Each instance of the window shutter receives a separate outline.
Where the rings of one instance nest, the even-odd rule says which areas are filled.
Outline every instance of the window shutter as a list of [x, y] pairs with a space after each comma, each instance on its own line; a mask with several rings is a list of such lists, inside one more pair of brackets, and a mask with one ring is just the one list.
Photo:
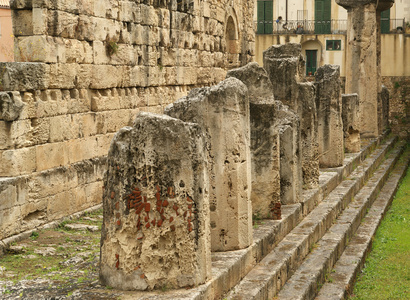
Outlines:
[[259, 34], [263, 34], [264, 32], [264, 22], [265, 16], [264, 5], [264, 1], [258, 1], [257, 4], [257, 33]]
[[273, 1], [265, 1], [265, 27], [264, 32], [270, 34], [273, 32]]

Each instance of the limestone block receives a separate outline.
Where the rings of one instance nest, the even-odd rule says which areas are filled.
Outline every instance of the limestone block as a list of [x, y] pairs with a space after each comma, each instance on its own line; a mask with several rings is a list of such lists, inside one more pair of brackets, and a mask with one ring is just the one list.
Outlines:
[[92, 64], [81, 64], [77, 66], [77, 76], [75, 77], [76, 81], [76, 87], [81, 90], [80, 91], [88, 89], [90, 87], [92, 78], [93, 66]]
[[36, 170], [36, 154], [35, 147], [26, 148], [9, 150], [0, 151], [0, 157], [1, 161], [0, 168], [0, 176], [6, 177], [10, 177], [19, 175], [24, 174], [28, 174]]
[[[12, 123], [7, 123], [0, 121], [0, 128], [4, 130], [0, 134], [0, 149], [20, 148], [33, 146], [39, 144], [46, 143], [49, 139], [49, 131], [50, 125], [48, 119], [39, 119], [29, 120], [19, 120]], [[1, 143], [2, 140], [5, 143]]]
[[80, 15], [78, 20], [78, 24], [76, 28], [76, 38], [80, 40], [93, 41], [96, 37], [100, 37], [101, 39], [105, 38], [100, 36], [102, 28], [98, 28], [96, 20], [98, 20], [99, 19], [92, 17], [87, 16], [89, 15]]
[[33, 8], [32, 13], [33, 33], [33, 34], [38, 35], [43, 35], [47, 33], [47, 21], [48, 17], [47, 13], [47, 9], [41, 8]]
[[247, 247], [252, 243], [252, 212], [250, 195], [251, 191], [250, 129], [249, 120], [249, 103], [246, 85], [236, 78], [228, 78], [216, 86], [210, 88], [194, 89], [185, 97], [172, 104], [165, 109], [165, 113], [184, 121], [198, 123], [208, 135], [210, 164], [210, 186], [211, 234], [212, 251], [225, 251], [239, 249]]
[[96, 139], [97, 144], [96, 146], [95, 153], [94, 157], [103, 157], [107, 155], [110, 147], [111, 141], [113, 140], [114, 134], [115, 133], [107, 133], [109, 134], [101, 135], [97, 136]]
[[0, 239], [3, 239], [12, 235], [17, 232], [18, 233], [20, 232], [21, 224], [21, 213], [20, 206], [16, 206], [9, 209], [1, 210], [0, 211], [0, 217], [2, 221], [0, 227], [1, 225], [0, 235]]
[[108, 55], [104, 42], [100, 41], [93, 41], [93, 49], [94, 63], [97, 64], [107, 64], [110, 62], [110, 58]]
[[71, 64], [50, 64], [50, 73], [49, 88], [56, 89], [72, 89], [76, 87], [78, 68], [79, 68], [78, 64], [73, 63]]
[[104, 192], [103, 196], [104, 214], [101, 243], [100, 278], [102, 283], [119, 289], [132, 290], [156, 289], [165, 286], [173, 288], [198, 285], [205, 282], [211, 274], [209, 219], [209, 197], [204, 135], [198, 126], [165, 116], [139, 113], [132, 127], [125, 127], [116, 134], [111, 146], [108, 157], [108, 168], [104, 181]]
[[136, 21], [135, 16], [135, 11], [140, 8], [139, 7], [135, 2], [127, 1], [119, 1], [119, 20], [125, 22], [134, 22]]
[[33, 93], [28, 92], [24, 92], [23, 94], [22, 92], [22, 100], [25, 104], [20, 114], [20, 118], [23, 119], [28, 119], [36, 117], [36, 108], [35, 104], [34, 97]]
[[97, 141], [95, 137], [86, 137], [86, 138], [71, 140], [67, 142], [61, 143], [61, 145], [64, 145], [64, 149], [61, 149], [61, 151], [65, 151], [66, 157], [66, 163], [74, 163], [89, 159], [96, 157], [97, 147]]
[[11, 180], [4, 179], [0, 179], [0, 211], [1, 211], [12, 208], [12, 207], [17, 205], [17, 190], [16, 185], [12, 184]]
[[19, 118], [21, 112], [24, 106], [24, 102], [21, 99], [20, 93], [18, 92], [0, 92], [0, 119], [4, 120], [5, 121], [13, 121]]
[[300, 120], [297, 114], [284, 105], [279, 101], [275, 101], [277, 118], [277, 128], [279, 136], [280, 156], [280, 194], [281, 204], [287, 205], [301, 202], [302, 198], [302, 187], [303, 183], [302, 170], [302, 161]]
[[74, 211], [73, 204], [73, 200], [75, 196], [72, 191], [64, 191], [64, 192], [56, 194], [55, 195], [48, 198], [47, 209], [47, 217], [50, 221], [59, 219], [67, 215], [68, 214], [72, 214]]
[[63, 192], [78, 187], [78, 180], [77, 173], [74, 168], [61, 167], [45, 171], [40, 172], [31, 177], [28, 187], [28, 194], [30, 199], [34, 200], [47, 199], [47, 198]]
[[319, 162], [321, 167], [326, 168], [338, 167], [343, 165], [344, 157], [344, 145], [343, 132], [342, 111], [342, 107], [340, 75], [340, 66], [326, 64], [323, 66], [318, 68], [315, 74], [316, 98], [318, 125], [319, 157]]
[[[92, 75], [90, 88], [95, 89], [104, 89], [116, 87], [120, 86], [121, 80], [121, 68], [117, 68], [116, 66], [106, 65], [94, 65], [92, 69]], [[109, 76], [106, 75], [109, 74]]]
[[48, 35], [61, 37], [73, 39], [76, 38], [76, 30], [78, 27], [79, 19], [78, 15], [59, 10], [48, 10], [48, 17], [47, 21], [48, 27]]
[[57, 46], [54, 42], [52, 37], [51, 37], [37, 35], [35, 36], [19, 37], [15, 39], [15, 60], [25, 62], [44, 62], [57, 63], [57, 58], [56, 53], [58, 53]]
[[344, 143], [346, 152], [353, 153], [360, 152], [361, 143], [360, 136], [360, 117], [359, 100], [357, 94], [342, 94], [342, 115], [344, 135]]
[[146, 25], [157, 26], [158, 24], [158, 16], [153, 6], [142, 4], [140, 4], [141, 10], [141, 23], [142, 25]]
[[21, 206], [21, 231], [32, 229], [44, 223], [47, 219], [47, 199], [41, 199], [39, 200], [32, 200], [25, 203]]
[[37, 166], [36, 170], [41, 171], [61, 166], [68, 165], [69, 159], [66, 142], [61, 143], [52, 143], [41, 145], [36, 146], [36, 156]]
[[91, 107], [92, 111], [96, 111], [115, 110], [120, 108], [120, 98], [118, 94], [115, 90], [116, 89], [108, 89], [104, 90], [97, 90], [93, 91], [92, 97], [91, 100]]
[[388, 128], [389, 124], [389, 102], [390, 98], [389, 91], [386, 86], [383, 85], [382, 88], [381, 92], [379, 93], [378, 102], [378, 122], [379, 132], [381, 133], [385, 131]]
[[59, 89], [51, 89], [53, 90], [36, 91], [34, 97], [36, 109], [36, 117], [41, 118], [53, 116], [67, 113], [67, 103], [63, 100], [63, 95]]
[[71, 39], [55, 38], [56, 42], [58, 55], [57, 58], [59, 63], [71, 63], [90, 64], [94, 62], [93, 52], [93, 48], [88, 43], [84, 41], [80, 41]]
[[14, 36], [24, 36], [33, 35], [33, 11], [31, 10], [12, 10], [12, 14], [13, 32]]
[[279, 136], [276, 125], [276, 107], [272, 90], [272, 85], [265, 70], [256, 63], [250, 63], [243, 67], [237, 69], [231, 70], [227, 73], [227, 78], [232, 77], [238, 78], [247, 86], [249, 94], [250, 110], [251, 142], [252, 190], [251, 194], [253, 215], [260, 218], [281, 219], [280, 186], [280, 165]]
[[50, 137], [49, 142], [54, 143], [76, 138], [78, 138], [80, 134], [80, 123], [73, 121], [76, 119], [69, 115], [61, 115], [59, 116], [49, 118], [50, 126]]
[[1, 86], [2, 90], [7, 91], [15, 91], [38, 90], [47, 89], [49, 82], [49, 75], [48, 75], [50, 66], [46, 64], [42, 63], [31, 63], [23, 62], [25, 63], [15, 62], [8, 63], [6, 62], [0, 62], [0, 78]]

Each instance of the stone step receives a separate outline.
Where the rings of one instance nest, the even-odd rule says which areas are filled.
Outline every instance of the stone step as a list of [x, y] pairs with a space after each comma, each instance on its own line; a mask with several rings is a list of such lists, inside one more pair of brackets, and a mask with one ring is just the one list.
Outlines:
[[389, 155], [389, 156], [380, 166], [366, 184], [356, 195], [353, 200], [340, 215], [335, 222], [318, 242], [314, 246], [312, 252], [308, 255], [301, 265], [286, 283], [278, 294], [278, 299], [290, 299], [294, 300], [299, 299], [314, 299], [321, 286], [326, 280], [330, 273], [336, 261], [337, 261], [359, 226], [361, 221], [369, 208], [371, 207], [376, 197], [401, 154], [404, 148], [404, 143], [400, 143]]
[[[277, 245], [269, 254], [244, 277], [238, 285], [228, 293], [227, 299], [271, 299], [280, 289], [286, 282], [302, 262], [304, 258], [312, 249], [317, 241], [325, 234], [337, 217], [350, 202], [377, 168], [387, 153], [393, 146], [396, 141], [395, 137], [388, 139], [377, 149], [371, 154], [352, 172], [348, 178], [343, 175], [344, 180], [321, 202], [281, 241]], [[337, 172], [341, 177], [345, 172], [341, 170]]]
[[373, 237], [383, 217], [391, 203], [398, 187], [400, 181], [406, 173], [410, 160], [410, 151], [406, 151], [401, 160], [392, 172], [389, 178], [363, 220], [341, 256], [334, 266], [331, 273], [328, 276], [328, 281], [321, 288], [316, 298], [318, 300], [333, 300], [346, 299], [353, 289], [354, 283], [364, 264], [368, 253], [370, 252]]
[[[182, 289], [163, 292], [137, 292], [133, 295], [139, 299], [220, 299], [231, 289], [240, 282], [241, 279], [280, 243], [287, 234], [325, 198], [330, 194], [332, 190], [342, 182], [344, 178], [350, 175], [378, 146], [383, 145], [369, 158], [375, 163], [379, 163], [387, 151], [392, 148], [397, 138], [390, 138], [383, 142], [387, 135], [383, 135], [375, 139], [367, 140], [367, 143], [362, 148], [360, 153], [355, 153], [347, 154], [343, 166], [338, 168], [320, 170], [319, 188], [304, 191], [302, 203], [282, 206], [282, 220], [263, 220], [258, 226], [254, 228], [254, 242], [250, 247], [241, 250], [225, 252], [212, 252], [212, 279], [205, 284], [198, 287], [187, 290]], [[370, 160], [365, 163], [371, 166]], [[369, 168], [366, 168], [373, 171], [375, 167]]]

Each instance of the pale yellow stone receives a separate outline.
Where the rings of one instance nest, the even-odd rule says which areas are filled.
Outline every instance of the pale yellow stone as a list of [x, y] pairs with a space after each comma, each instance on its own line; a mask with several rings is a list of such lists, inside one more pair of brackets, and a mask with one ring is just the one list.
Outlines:
[[60, 143], [53, 143], [36, 146], [37, 171], [41, 171], [61, 166], [64, 166], [68, 164], [67, 142], [62, 142]]

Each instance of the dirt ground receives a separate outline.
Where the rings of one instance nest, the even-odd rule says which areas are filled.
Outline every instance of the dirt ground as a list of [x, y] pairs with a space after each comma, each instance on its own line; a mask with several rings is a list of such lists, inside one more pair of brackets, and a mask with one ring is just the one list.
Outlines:
[[98, 276], [100, 249], [100, 241], [102, 218], [102, 210], [87, 214], [79, 219], [63, 222], [57, 229], [48, 229], [33, 233], [29, 239], [13, 244], [6, 255], [0, 258], [0, 299], [120, 299], [121, 293], [110, 288], [99, 285]]

